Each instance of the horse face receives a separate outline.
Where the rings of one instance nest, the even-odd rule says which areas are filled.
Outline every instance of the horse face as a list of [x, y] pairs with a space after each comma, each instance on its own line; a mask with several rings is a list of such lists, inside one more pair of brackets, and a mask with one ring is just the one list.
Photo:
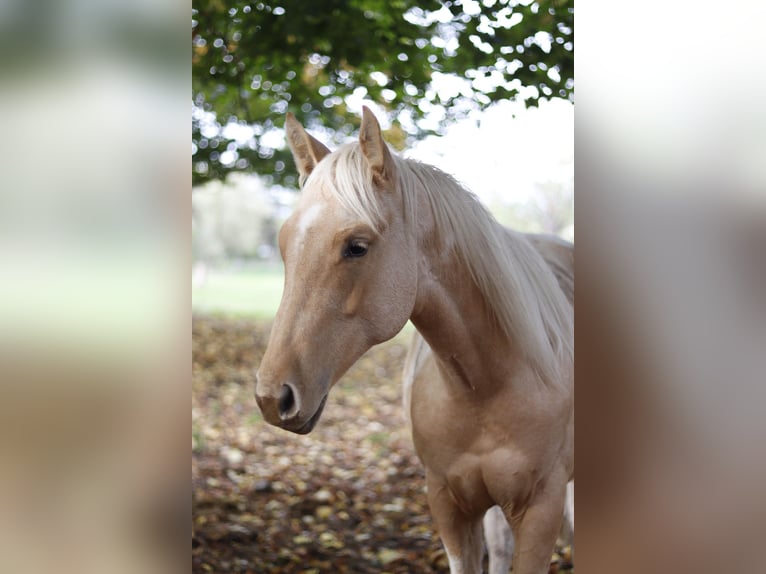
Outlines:
[[[415, 302], [417, 269], [414, 243], [403, 218], [400, 197], [385, 179], [380, 179], [374, 184], [381, 195], [377, 202], [386, 222], [375, 229], [343, 206], [332, 189], [330, 178], [315, 177], [309, 180], [296, 210], [279, 232], [280, 249], [285, 265], [285, 287], [266, 351], [257, 376], [256, 399], [267, 421], [288, 430], [302, 434], [310, 432], [320, 417], [330, 388], [363, 353], [373, 345], [393, 337], [408, 320]], [[394, 174], [392, 162], [388, 167], [388, 179]], [[295, 157], [300, 168], [302, 158]]]

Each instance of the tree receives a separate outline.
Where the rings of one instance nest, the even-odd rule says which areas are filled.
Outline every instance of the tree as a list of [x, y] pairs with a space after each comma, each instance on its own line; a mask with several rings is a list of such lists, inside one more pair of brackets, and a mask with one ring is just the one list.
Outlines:
[[[193, 183], [224, 178], [231, 171], [255, 171], [285, 185], [295, 185], [295, 176], [284, 169], [289, 163], [287, 152], [273, 137], [273, 130], [282, 128], [283, 114], [289, 109], [310, 129], [329, 128], [338, 142], [358, 127], [358, 120], [346, 110], [349, 97], [365, 97], [383, 105], [393, 118], [388, 140], [399, 147], [431, 130], [423, 119], [435, 109], [441, 114], [441, 126], [500, 100], [518, 97], [524, 87], [525, 104], [533, 107], [540, 98], [561, 97], [573, 99], [573, 0], [481, 0], [225, 0], [193, 0]], [[435, 83], [452, 73], [465, 80], [457, 90], [435, 90]]]

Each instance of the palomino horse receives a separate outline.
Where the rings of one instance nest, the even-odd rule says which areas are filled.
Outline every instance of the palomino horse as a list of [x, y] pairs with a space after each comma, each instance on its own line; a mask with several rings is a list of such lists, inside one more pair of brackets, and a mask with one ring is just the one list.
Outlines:
[[425, 466], [429, 506], [446, 549], [452, 574], [481, 572], [481, 519], [491, 506], [500, 506], [515, 537], [514, 573], [539, 574], [546, 572], [562, 518], [567, 483], [573, 476], [573, 309], [564, 291], [571, 288], [571, 246], [515, 233], [500, 226], [468, 191], [439, 169], [390, 154], [374, 115], [365, 107], [358, 143], [346, 144], [332, 154], [288, 113], [286, 136], [299, 170], [303, 192], [296, 209], [280, 230], [279, 243], [285, 266], [285, 290], [257, 376], [256, 399], [267, 422], [302, 435], [311, 431], [321, 416], [330, 388], [367, 349], [396, 335], [410, 318], [432, 351], [434, 360], [422, 362], [413, 384], [411, 406], [414, 445]]

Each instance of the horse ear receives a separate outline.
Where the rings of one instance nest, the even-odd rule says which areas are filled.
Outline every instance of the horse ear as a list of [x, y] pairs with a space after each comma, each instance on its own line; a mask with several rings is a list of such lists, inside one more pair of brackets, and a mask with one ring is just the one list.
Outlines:
[[391, 181], [393, 172], [393, 159], [387, 145], [384, 141], [381, 134], [380, 126], [374, 114], [364, 105], [362, 119], [359, 137], [359, 141], [362, 151], [372, 170], [375, 182], [381, 185]]
[[315, 138], [308, 134], [292, 113], [288, 112], [286, 115], [285, 127], [287, 140], [300, 175], [301, 183], [305, 180], [322, 158], [329, 154], [330, 150]]

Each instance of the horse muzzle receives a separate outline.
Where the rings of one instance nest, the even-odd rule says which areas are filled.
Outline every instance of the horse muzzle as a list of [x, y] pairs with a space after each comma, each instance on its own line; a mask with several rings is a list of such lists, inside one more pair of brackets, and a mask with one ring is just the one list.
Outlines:
[[302, 401], [300, 395], [290, 383], [283, 384], [277, 394], [260, 393], [261, 384], [259, 380], [256, 389], [255, 399], [266, 421], [273, 425], [298, 434], [308, 434], [315, 426], [322, 414], [327, 398], [327, 393], [323, 396], [317, 408], [307, 413], [307, 407]]

